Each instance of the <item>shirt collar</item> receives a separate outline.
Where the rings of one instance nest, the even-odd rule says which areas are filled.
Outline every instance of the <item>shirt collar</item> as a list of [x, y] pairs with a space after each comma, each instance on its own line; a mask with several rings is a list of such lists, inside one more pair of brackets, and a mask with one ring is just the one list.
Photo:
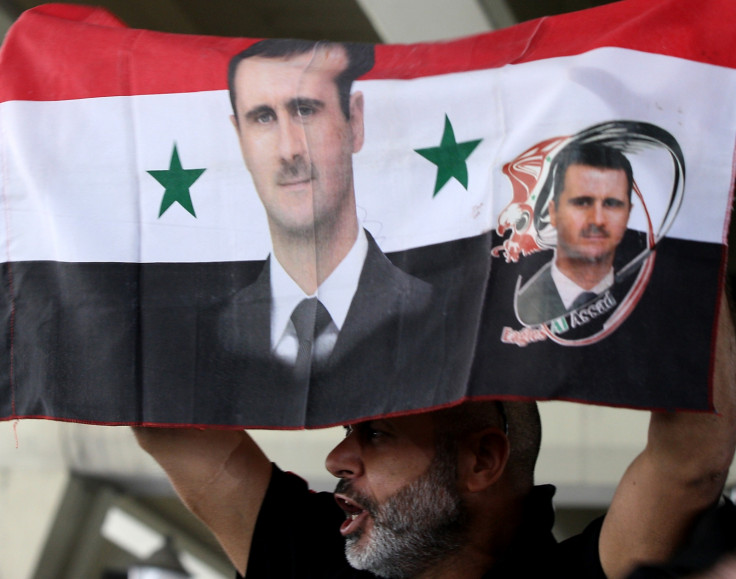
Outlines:
[[289, 324], [291, 315], [294, 309], [302, 299], [317, 296], [328, 311], [338, 331], [342, 328], [355, 292], [356, 293], [363, 265], [368, 252], [368, 241], [364, 230], [359, 228], [357, 239], [348, 253], [327, 279], [323, 281], [313, 296], [307, 295], [289, 275], [280, 263], [273, 252], [271, 253], [270, 278], [272, 300], [271, 321], [272, 346], [277, 343]]
[[551, 275], [564, 306], [568, 310], [571, 308], [574, 301], [581, 293], [588, 292], [599, 294], [610, 287], [614, 282], [614, 271], [612, 267], [600, 282], [594, 287], [588, 290], [581, 287], [559, 270], [555, 261], [552, 261]]

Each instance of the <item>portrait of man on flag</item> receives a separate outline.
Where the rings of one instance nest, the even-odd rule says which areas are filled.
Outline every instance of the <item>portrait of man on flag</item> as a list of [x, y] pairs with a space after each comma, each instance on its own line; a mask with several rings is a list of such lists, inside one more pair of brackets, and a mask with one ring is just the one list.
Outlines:
[[624, 154], [615, 149], [595, 144], [568, 146], [556, 159], [555, 182], [553, 198], [549, 203], [550, 224], [557, 230], [557, 243], [554, 261], [550, 262], [518, 291], [516, 307], [520, 320], [526, 324], [533, 325], [545, 322], [582, 307], [612, 286], [614, 282], [614, 255], [626, 232], [632, 205], [633, 174], [631, 165]]
[[[534, 238], [523, 242], [530, 254], [550, 248], [552, 256], [541, 266], [519, 279], [514, 297], [514, 310], [519, 321], [526, 327], [547, 325], [556, 336], [575, 330], [574, 337], [587, 340], [592, 336], [601, 339], [613, 330], [611, 324], [601, 333], [602, 326], [624, 303], [628, 313], [636, 304], [650, 276], [656, 246], [676, 216], [682, 200], [685, 172], [685, 161], [676, 139], [669, 132], [648, 123], [625, 121], [612, 121], [589, 127], [570, 138], [553, 140], [540, 150], [540, 177], [531, 196], [529, 224], [533, 227], [519, 235]], [[667, 167], [662, 172], [672, 179], [672, 187], [666, 186], [660, 196], [670, 196], [663, 204], [667, 209], [656, 227], [647, 204], [653, 205], [654, 192], [640, 190], [631, 159], [646, 148], [668, 152], [667, 158], [655, 158]], [[634, 207], [644, 216], [644, 227], [634, 228], [630, 224]]]
[[[443, 336], [428, 325], [439, 318], [432, 285], [397, 268], [384, 254], [368, 230], [360, 226], [357, 215], [352, 158], [363, 146], [363, 93], [350, 90], [354, 80], [374, 66], [373, 45], [281, 39], [262, 40], [235, 55], [230, 62], [228, 84], [233, 113], [231, 119], [245, 164], [266, 214], [272, 249], [257, 279], [202, 316], [202, 327], [214, 330], [201, 332], [202, 351], [215, 344], [212, 366], [203, 376], [216, 376], [214, 387], [234, 388], [246, 383], [249, 388], [264, 388], [292, 406], [296, 417], [302, 415], [310, 402], [310, 382], [314, 386], [312, 398], [324, 399], [332, 409], [341, 400], [353, 400], [359, 404], [366, 387], [374, 389], [400, 385], [403, 392], [421, 383], [408, 376], [439, 354]], [[206, 413], [206, 423], [226, 420], [233, 407], [225, 403], [220, 410], [212, 406], [232, 397], [226, 393], [221, 397], [208, 397], [197, 407]]]

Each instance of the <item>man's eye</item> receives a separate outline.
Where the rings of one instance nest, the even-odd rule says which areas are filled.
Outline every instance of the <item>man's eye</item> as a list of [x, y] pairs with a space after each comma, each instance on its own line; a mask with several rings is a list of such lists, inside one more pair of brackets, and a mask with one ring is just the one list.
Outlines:
[[256, 122], [260, 124], [265, 124], [269, 123], [273, 121], [275, 117], [274, 117], [273, 113], [263, 113], [255, 117]]
[[573, 206], [580, 207], [587, 207], [591, 205], [592, 205], [592, 200], [589, 198], [583, 197], [581, 198], [574, 198], [570, 200], [570, 202]]
[[306, 105], [302, 105], [297, 108], [297, 115], [301, 118], [303, 118], [311, 116], [314, 114], [314, 108]]
[[361, 434], [364, 441], [369, 442], [374, 442], [384, 438], [388, 435], [386, 431], [376, 427], [366, 426], [363, 430]]
[[346, 437], [355, 432], [361, 441], [365, 443], [375, 441], [387, 435], [384, 431], [366, 424], [359, 424], [352, 426], [345, 426]]
[[624, 206], [624, 204], [621, 200], [617, 199], [607, 199], [603, 202], [605, 207], [615, 208], [619, 208]]
[[276, 116], [274, 111], [269, 107], [260, 107], [247, 113], [246, 118], [248, 122], [259, 124], [267, 124], [272, 122], [276, 120]]

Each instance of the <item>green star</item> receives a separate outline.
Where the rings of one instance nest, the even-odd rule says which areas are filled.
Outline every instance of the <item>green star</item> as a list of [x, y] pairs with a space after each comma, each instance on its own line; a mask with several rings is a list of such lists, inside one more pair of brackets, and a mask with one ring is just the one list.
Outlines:
[[468, 183], [468, 172], [466, 160], [482, 140], [482, 139], [457, 143], [455, 137], [453, 128], [447, 115], [445, 115], [445, 126], [440, 146], [414, 150], [419, 154], [437, 166], [437, 174], [433, 196], [434, 197], [450, 179], [455, 178], [467, 191]]
[[159, 219], [174, 203], [178, 203], [193, 216], [197, 218], [191, 198], [189, 189], [202, 174], [206, 169], [182, 169], [176, 144], [175, 143], [168, 170], [152, 170], [147, 172], [159, 182], [165, 189], [164, 195], [160, 206]]

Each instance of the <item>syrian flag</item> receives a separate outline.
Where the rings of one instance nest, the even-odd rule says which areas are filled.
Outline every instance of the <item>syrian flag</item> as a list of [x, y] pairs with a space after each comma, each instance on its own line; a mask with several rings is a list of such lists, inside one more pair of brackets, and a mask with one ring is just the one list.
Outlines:
[[[247, 77], [234, 118], [227, 83], [231, 57], [257, 44], [255, 40], [165, 34], [128, 28], [104, 10], [57, 3], [31, 9], [11, 28], [0, 53], [0, 239], [4, 241], [0, 347], [0, 420], [29, 417], [109, 424], [212, 425], [222, 427], [314, 427], [447, 405], [467, 398], [558, 399], [627, 407], [709, 410], [715, 319], [725, 268], [725, 245], [731, 204], [736, 126], [736, 60], [731, 27], [736, 11], [732, 0], [704, 0], [695, 13], [687, 0], [628, 0], [585, 11], [532, 21], [508, 29], [449, 42], [367, 47], [372, 60], [351, 87], [350, 109], [334, 115], [331, 104], [348, 49], [328, 42], [282, 56], [253, 55], [234, 73]], [[268, 200], [310, 179], [311, 220], [297, 227], [277, 212], [286, 205]], [[346, 237], [319, 237], [336, 229], [329, 193], [347, 191], [334, 205], [350, 204], [357, 221], [336, 264], [330, 260]], [[269, 80], [274, 62], [302, 62], [293, 91]], [[308, 312], [305, 338], [292, 306], [314, 293]], [[286, 251], [288, 245], [322, 250], [308, 260]], [[320, 272], [316, 291], [301, 283], [304, 272]], [[264, 132], [282, 130], [278, 147]], [[297, 120], [303, 128], [285, 136]], [[304, 144], [306, 152], [283, 151]]]

